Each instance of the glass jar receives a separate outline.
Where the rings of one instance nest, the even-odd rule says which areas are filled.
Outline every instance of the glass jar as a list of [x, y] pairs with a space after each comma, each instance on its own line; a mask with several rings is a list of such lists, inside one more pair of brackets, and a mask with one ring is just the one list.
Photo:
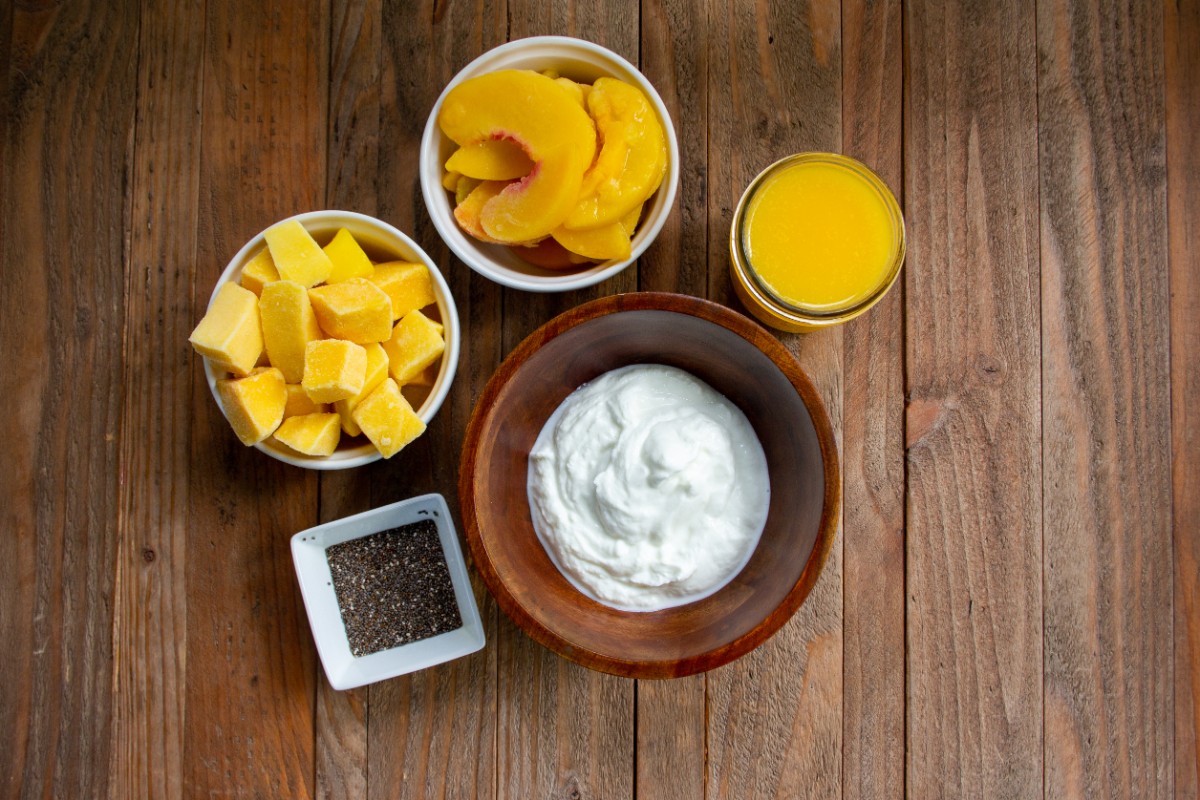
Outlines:
[[783, 331], [804, 332], [843, 323], [865, 312], [885, 295], [898, 278], [905, 254], [905, 226], [900, 206], [886, 184], [870, 169], [853, 158], [831, 153], [802, 153], [783, 158], [762, 171], [745, 190], [734, 213], [730, 241], [733, 288], [748, 310], [763, 323]]

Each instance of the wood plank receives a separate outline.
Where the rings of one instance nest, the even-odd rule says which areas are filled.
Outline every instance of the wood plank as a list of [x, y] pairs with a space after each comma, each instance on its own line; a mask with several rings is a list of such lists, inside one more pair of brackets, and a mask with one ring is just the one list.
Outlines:
[[[332, 0], [330, 10], [330, 61], [329, 68], [325, 207], [375, 215], [379, 176], [380, 93], [382, 0]], [[326, 800], [367, 796], [369, 688], [336, 692], [322, 673], [317, 678], [315, 758], [315, 786], [317, 796]], [[362, 470], [327, 471], [319, 476], [319, 519], [326, 522], [365, 511], [384, 502], [373, 502], [372, 493], [378, 482], [363, 480]]]
[[908, 649], [907, 792], [912, 797], [1037, 797], [1042, 791], [1041, 495], [1036, 63], [1033, 3], [948, 5], [915, 1], [906, 5], [905, 191], [909, 244], [906, 272]]
[[[529, 639], [505, 618], [498, 629], [499, 688], [498, 703], [499, 754], [498, 797], [519, 800], [529, 797], [555, 797], [603, 800], [632, 797], [636, 742], [634, 681], [593, 672], [572, 664]], [[611, 3], [577, 4], [561, 0], [551, 3], [508, 1], [509, 39], [551, 34], [575, 36], [602, 44], [637, 65], [639, 44], [639, 6], [635, 0]], [[506, 354], [534, 329], [565, 310], [603, 295], [637, 290], [637, 272], [630, 268], [593, 288], [556, 294], [535, 294], [506, 289], [503, 294], [503, 346]]]
[[[435, 1], [412, 5], [386, 4], [383, 12], [377, 208], [380, 216], [410, 233], [443, 270], [456, 301], [462, 327], [462, 347], [454, 387], [427, 433], [400, 456], [380, 468], [372, 481], [373, 505], [431, 491], [444, 493], [461, 531], [456, 485], [458, 456], [473, 403], [500, 360], [500, 289], [452, 257], [430, 222], [422, 200], [417, 175], [417, 154], [426, 119], [438, 95], [456, 72], [481, 52], [503, 42], [504, 4], [487, 2], [475, 8]], [[495, 795], [496, 737], [496, 609], [477, 577], [474, 584], [487, 639], [486, 649], [465, 659], [371, 687], [368, 766], [370, 798], [446, 797], [489, 798]], [[413, 54], [430, 54], [431, 69], [414, 71]]]
[[1160, 4], [1144, 2], [1106, 9], [1041, 2], [1038, 9], [1038, 75], [1041, 194], [1043, 460], [1045, 713], [1045, 796], [1172, 797], [1172, 598], [1168, 263], [1166, 249], [1163, 35]]
[[[705, 297], [707, 286], [707, 46], [708, 32], [706, 10], [701, 0], [646, 0], [641, 9], [641, 69], [662, 97], [670, 113], [679, 143], [681, 170], [676, 205], [659, 236], [639, 261], [639, 289], [646, 291], [671, 291]], [[635, 787], [638, 798], [687, 800], [704, 796], [706, 732], [705, 718], [706, 677], [699, 675], [668, 681], [638, 681], [636, 696]]]
[[1170, 291], [1173, 487], [1174, 628], [1174, 727], [1175, 797], [1184, 800], [1200, 799], [1200, 323], [1200, 224], [1194, 210], [1200, 206], [1200, 109], [1195, 88], [1200, 85], [1200, 2], [1165, 2], [1165, 101], [1169, 279]]
[[118, 466], [122, 387], [122, 329], [129, 196], [126, 192], [135, 109], [136, 46], [112, 47], [111, 42], [137, 41], [137, 16], [113, 4], [10, 4], [3, 12], [3, 165], [0, 176], [0, 349], [13, 367], [0, 374], [0, 388], [12, 402], [0, 425], [7, 455], [0, 488], [0, 632], [4, 645], [0, 658], [0, 723], [6, 739], [0, 755], [0, 793], [7, 797], [104, 797], [108, 793], [113, 679], [112, 602], [118, 546]]
[[[905, 655], [904, 338], [902, 280], [872, 311], [846, 325], [843, 334], [845, 367], [843, 489], [845, 545], [843, 747], [843, 796], [848, 799], [904, 797]], [[866, 163], [899, 195], [902, 188], [902, 39], [900, 2], [844, 2], [843, 7], [843, 152]]]
[[[841, 27], [839, 3], [827, 0], [758, 8], [715, 2], [708, 3], [709, 30], [720, 33], [709, 42], [709, 154], [708, 245], [710, 298], [739, 309], [728, 273], [728, 239], [733, 210], [744, 188], [759, 171], [785, 155], [806, 150], [835, 151], [841, 147]], [[793, 619], [768, 642], [734, 664], [708, 674], [708, 796], [723, 798], [792, 797], [839, 797], [842, 783], [842, 538], [839, 534], [814, 591]], [[835, 329], [803, 336], [780, 334], [780, 339], [798, 358], [821, 393], [840, 441], [842, 394], [842, 331]]]
[[195, 0], [142, 4], [138, 43], [137, 116], [133, 148], [129, 256], [126, 270], [122, 432], [120, 443], [120, 508], [113, 617], [114, 711], [109, 796], [113, 800], [132, 797], [182, 798], [187, 628], [187, 511], [190, 500], [190, 405], [195, 367], [187, 339], [194, 325], [190, 300], [195, 279], [196, 225], [171, 222], [197, 218], [201, 146], [197, 121], [203, 72], [204, 6]]
[[[183, 771], [185, 795], [313, 797], [316, 659], [289, 552], [289, 536], [317, 522], [317, 475], [289, 466], [239, 444], [209, 394], [198, 357], [193, 357], [192, 427], [189, 450], [193, 461], [187, 555], [187, 718]], [[256, 232], [293, 213], [320, 207], [325, 198], [329, 7], [324, 0], [256, 4], [211, 0], [206, 6], [200, 205], [192, 320], [200, 318], [216, 278], [232, 254]]]

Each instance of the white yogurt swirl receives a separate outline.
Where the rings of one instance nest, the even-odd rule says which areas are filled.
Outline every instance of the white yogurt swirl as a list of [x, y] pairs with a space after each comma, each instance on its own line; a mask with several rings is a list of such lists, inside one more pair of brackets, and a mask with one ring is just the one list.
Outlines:
[[769, 482], [764, 451], [745, 415], [726, 398], [684, 370], [660, 365], [634, 365], [609, 372], [573, 392], [546, 422], [529, 456], [528, 491], [535, 531], [554, 563], [576, 588], [598, 601], [623, 610], [650, 611], [685, 604], [712, 594], [731, 580], [746, 565], [761, 535], [769, 504]]

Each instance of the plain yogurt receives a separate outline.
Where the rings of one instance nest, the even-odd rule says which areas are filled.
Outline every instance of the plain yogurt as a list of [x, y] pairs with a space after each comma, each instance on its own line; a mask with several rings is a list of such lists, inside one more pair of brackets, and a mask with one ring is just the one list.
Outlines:
[[553, 413], [541, 431], [529, 458], [528, 491], [535, 531], [556, 566], [577, 589], [597, 601], [624, 610], [651, 611], [689, 603], [712, 594], [733, 579], [748, 562], [761, 536], [769, 504], [769, 483], [765, 453], [748, 419], [731, 401], [686, 371], [661, 365], [633, 365], [608, 372], [576, 390]]

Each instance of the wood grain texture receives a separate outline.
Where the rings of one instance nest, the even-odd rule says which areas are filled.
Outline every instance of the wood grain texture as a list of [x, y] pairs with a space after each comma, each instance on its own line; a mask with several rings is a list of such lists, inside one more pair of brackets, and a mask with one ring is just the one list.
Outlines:
[[523, 634], [505, 617], [501, 618], [499, 635], [499, 709], [498, 800], [522, 800], [533, 797], [554, 800], [619, 800], [633, 797], [634, 735], [634, 713], [633, 680], [596, 673], [562, 659]]
[[0, 375], [0, 387], [12, 401], [0, 425], [7, 458], [0, 482], [0, 592], [1, 673], [5, 685], [0, 694], [0, 793], [7, 797], [104, 797], [108, 793], [113, 679], [112, 608], [118, 541], [118, 470], [122, 388], [120, 370], [129, 213], [127, 187], [135, 110], [137, 47], [116, 45], [137, 39], [137, 12], [111, 5], [25, 3], [4, 9], [4, 158], [0, 182], [0, 270], [0, 349], [11, 366]]
[[[758, 172], [785, 155], [808, 150], [837, 151], [841, 144], [841, 39], [839, 3], [819, 0], [805, 3], [751, 6], [708, 2], [710, 39], [708, 84], [709, 178], [708, 219], [709, 298], [740, 309], [730, 284], [728, 241], [732, 212], [744, 188]], [[842, 791], [842, 546], [840, 534], [811, 596], [789, 624], [756, 651], [708, 676], [708, 796], [722, 798], [794, 797], [837, 797]], [[840, 442], [842, 333], [835, 329], [804, 336], [779, 335], [818, 387]], [[773, 493], [787, 490], [775, 483]]]
[[[183, 773], [185, 795], [314, 797], [315, 653], [291, 563], [289, 536], [317, 522], [317, 475], [278, 462], [238, 443], [209, 394], [198, 359], [194, 355], [190, 455], [193, 463], [187, 553], [187, 711]], [[320, 208], [325, 198], [329, 12], [325, 2], [248, 4], [210, 0], [206, 6], [199, 219], [192, 321], [201, 317], [214, 282], [229, 258], [256, 232], [301, 209]]]
[[[528, 797], [577, 798], [584, 800], [616, 800], [633, 797], [634, 736], [634, 684], [629, 680], [595, 673], [565, 661], [520, 633], [507, 619], [502, 619], [497, 632], [498, 684], [498, 799], [521, 800]], [[579, 3], [563, 0], [548, 3], [510, 0], [507, 4], [507, 38], [511, 40], [536, 35], [569, 35], [593, 41], [619, 53], [636, 66], [639, 62], [639, 8], [637, 0], [602, 3]], [[535, 294], [506, 289], [503, 294], [502, 350], [508, 353], [535, 328], [563, 311], [599, 296], [636, 290], [638, 273], [631, 268], [593, 288], [557, 294]]]
[[[681, 168], [676, 204], [654, 244], [639, 260], [638, 288], [643, 291], [673, 291], [704, 297], [707, 289], [707, 172], [708, 168], [707, 91], [707, 11], [702, 0], [644, 0], [641, 9], [640, 68], [662, 97], [672, 120], [679, 145]], [[636, 692], [635, 788], [639, 800], [699, 800], [705, 796], [706, 760], [706, 676], [700, 675], [668, 681], [639, 681]]]
[[[328, 111], [326, 130], [327, 152], [324, 207], [375, 215], [379, 176], [379, 129], [381, 114], [380, 93], [382, 0], [332, 0], [330, 7]], [[316, 683], [315, 792], [323, 800], [365, 798], [368, 790], [369, 687], [341, 692], [334, 690], [319, 669]], [[319, 474], [319, 522], [328, 522], [384, 504], [374, 500], [376, 482], [362, 480], [358, 470], [329, 471]]]
[[[417, 178], [417, 154], [425, 122], [439, 93], [459, 69], [482, 52], [503, 42], [503, 3], [462, 4], [427, 2], [418, 4], [388, 3], [383, 7], [378, 203], [379, 215], [411, 234], [443, 271], [456, 302], [462, 326], [462, 348], [453, 390], [425, 435], [372, 479], [375, 505], [430, 491], [444, 492], [451, 508], [456, 510], [455, 467], [473, 398], [500, 360], [500, 290], [453, 258], [428, 219]], [[476, 595], [484, 623], [487, 645], [483, 651], [443, 666], [373, 686], [370, 693], [369, 798], [492, 798], [496, 783], [496, 610], [475, 578]]]
[[640, 68], [661, 96], [672, 119], [680, 150], [680, 177], [675, 206], [654, 243], [639, 260], [638, 288], [643, 291], [672, 291], [704, 297], [707, 290], [707, 255], [708, 133], [707, 122], [708, 38], [707, 13], [703, 0], [644, 0], [641, 10]]
[[133, 145], [129, 255], [126, 267], [122, 431], [120, 443], [120, 508], [113, 615], [114, 703], [109, 798], [182, 798], [187, 636], [187, 511], [190, 500], [190, 435], [193, 356], [187, 341], [193, 326], [191, 298], [194, 286], [200, 155], [199, 114], [203, 73], [204, 3], [190, 1], [141, 4], [136, 124]]
[[1041, 208], [1044, 523], [1045, 791], [1047, 797], [1172, 797], [1172, 615], [1168, 265], [1166, 257], [1162, 26], [1158, 4], [1146, 1], [1110, 9], [1038, 4], [1038, 71]]
[[907, 792], [914, 797], [1037, 797], [1042, 792], [1041, 487], [1036, 82], [1034, 14], [1030, 4], [943, 4], [918, 2], [906, 5], [905, 200], [910, 237], [906, 270], [908, 733]]
[[1195, 210], [1200, 204], [1200, 103], [1196, 87], [1200, 85], [1200, 1], [1164, 2], [1167, 216], [1170, 299], [1170, 326], [1173, 495], [1174, 626], [1174, 790], [1178, 800], [1200, 799], [1200, 321], [1200, 223]]
[[[846, 799], [904, 797], [905, 675], [905, 636], [904, 357], [903, 280], [870, 312], [846, 325], [843, 332], [845, 379], [843, 402], [845, 574], [844, 600], [843, 795]], [[902, 188], [902, 39], [900, 2], [844, 2], [842, 10], [843, 152], [869, 165], [898, 194]]]

